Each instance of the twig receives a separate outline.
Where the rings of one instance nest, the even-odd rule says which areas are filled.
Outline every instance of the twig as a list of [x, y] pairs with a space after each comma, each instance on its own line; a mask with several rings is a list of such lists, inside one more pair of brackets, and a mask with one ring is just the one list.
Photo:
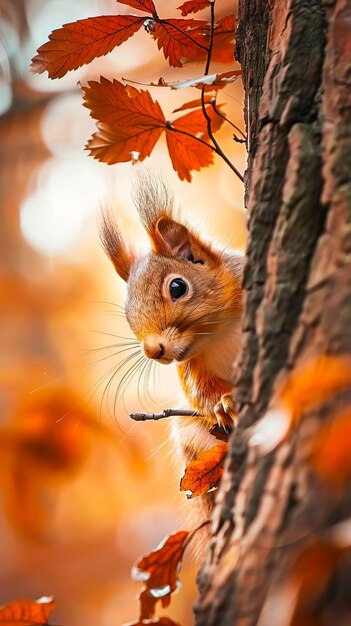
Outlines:
[[130, 413], [129, 416], [132, 419], [136, 421], [159, 420], [175, 416], [186, 417], [201, 417], [202, 415], [197, 412], [192, 410], [174, 409], [166, 409], [160, 413], [149, 413], [151, 414], [144, 413]]
[[217, 108], [216, 103], [214, 99], [213, 98], [210, 102], [211, 105], [216, 114], [223, 119], [233, 127], [240, 133], [243, 138], [243, 141], [246, 141], [246, 136], [240, 128], [236, 125], [229, 119]]
[[[215, 147], [217, 153], [227, 164], [242, 182], [244, 182], [243, 177], [224, 152], [215, 138], [212, 131], [211, 118], [208, 114], [206, 109], [205, 100], [205, 84], [201, 90], [201, 98], [202, 108], [203, 114], [207, 122], [207, 128], [208, 134]], [[206, 64], [204, 74], [205, 76], [208, 75], [211, 61], [213, 45], [214, 33], [214, 28], [215, 16], [214, 12], [215, 0], [212, 0], [210, 10], [211, 8], [211, 15], [210, 36], [209, 45]]]

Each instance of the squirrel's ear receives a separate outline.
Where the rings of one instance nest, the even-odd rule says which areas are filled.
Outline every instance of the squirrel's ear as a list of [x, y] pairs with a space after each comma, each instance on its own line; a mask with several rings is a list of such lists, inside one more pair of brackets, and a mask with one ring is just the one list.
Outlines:
[[109, 213], [103, 213], [100, 228], [100, 239], [107, 255], [112, 262], [116, 271], [123, 280], [127, 281], [128, 279], [131, 267], [135, 260], [133, 253], [127, 248], [119, 231], [112, 217]]
[[153, 238], [154, 249], [158, 252], [173, 256], [183, 257], [194, 263], [198, 263], [202, 264], [215, 258], [210, 247], [204, 243], [184, 225], [175, 221], [170, 218], [160, 217], [157, 222]]

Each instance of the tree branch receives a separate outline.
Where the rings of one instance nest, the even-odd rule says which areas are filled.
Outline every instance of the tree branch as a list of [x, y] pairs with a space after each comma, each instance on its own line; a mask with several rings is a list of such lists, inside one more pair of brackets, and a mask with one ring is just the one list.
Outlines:
[[196, 411], [192, 410], [174, 409], [166, 409], [160, 413], [149, 413], [151, 414], [143, 413], [130, 413], [129, 417], [135, 421], [141, 421], [158, 420], [176, 416], [193, 417], [204, 417]]
[[[243, 183], [244, 181], [243, 177], [224, 152], [215, 138], [213, 132], [212, 133], [211, 119], [207, 112], [206, 108], [205, 97], [205, 86], [203, 86], [201, 90], [201, 98], [202, 108], [203, 114], [207, 122], [207, 129], [208, 135], [215, 147], [216, 152], [227, 164], [230, 168], [237, 176]], [[213, 47], [214, 31], [215, 14], [214, 13], [215, 4], [215, 0], [212, 0], [211, 5], [210, 37], [206, 64], [205, 68], [204, 75], [207, 76], [209, 72]]]

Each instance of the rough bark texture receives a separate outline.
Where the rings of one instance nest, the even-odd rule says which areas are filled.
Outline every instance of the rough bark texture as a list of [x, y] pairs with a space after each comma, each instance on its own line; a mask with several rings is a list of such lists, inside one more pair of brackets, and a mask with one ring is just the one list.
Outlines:
[[351, 355], [351, 0], [240, 0], [237, 39], [237, 55], [242, 65], [246, 99], [246, 125], [250, 141], [246, 188], [250, 233], [244, 282], [246, 301], [244, 317], [244, 347], [238, 367], [237, 393], [240, 410], [239, 429], [234, 435], [213, 518], [210, 547], [199, 577], [200, 598], [195, 609], [197, 626], [326, 626], [351, 624], [351, 603], [346, 582], [350, 574], [350, 557], [343, 555], [342, 566], [326, 556], [321, 562], [329, 564], [323, 582], [297, 602], [284, 596], [294, 562], [316, 545], [317, 562], [331, 526], [351, 516], [351, 495], [327, 487], [312, 470], [308, 457], [312, 438], [339, 409], [351, 402], [351, 388], [329, 399], [311, 413], [301, 416], [298, 424], [277, 448], [265, 455], [249, 444], [250, 427], [263, 416], [284, 373], [318, 354]]

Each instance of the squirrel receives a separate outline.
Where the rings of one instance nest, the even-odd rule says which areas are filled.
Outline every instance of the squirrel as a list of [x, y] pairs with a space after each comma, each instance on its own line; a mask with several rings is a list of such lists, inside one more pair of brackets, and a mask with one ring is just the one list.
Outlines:
[[[162, 364], [176, 362], [180, 381], [189, 406], [201, 416], [174, 418], [172, 422], [173, 436], [186, 464], [192, 461], [204, 450], [217, 444], [212, 433], [230, 431], [235, 424], [236, 416], [233, 381], [233, 365], [241, 345], [240, 319], [242, 308], [242, 279], [244, 256], [239, 250], [221, 249], [205, 241], [196, 230], [180, 218], [168, 189], [162, 180], [153, 181], [148, 177], [139, 184], [134, 198], [138, 213], [151, 242], [151, 251], [141, 256], [127, 246], [119, 229], [110, 215], [103, 215], [100, 234], [103, 246], [117, 273], [127, 284], [126, 317], [131, 329], [139, 341], [144, 355]], [[204, 508], [211, 509], [213, 498], [211, 493]]]

